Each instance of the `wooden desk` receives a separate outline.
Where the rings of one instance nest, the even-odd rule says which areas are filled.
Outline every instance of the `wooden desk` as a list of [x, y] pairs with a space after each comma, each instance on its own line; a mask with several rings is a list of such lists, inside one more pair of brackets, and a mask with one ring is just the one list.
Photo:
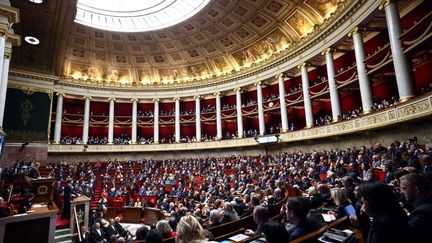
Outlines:
[[122, 222], [135, 223], [140, 223], [141, 216], [142, 210], [140, 207], [123, 207], [122, 213], [123, 219], [122, 217]]
[[[7, 243], [17, 243], [40, 242], [54, 242], [56, 219], [57, 210], [49, 210], [48, 207], [41, 207], [31, 213], [26, 214], [22, 214], [0, 218], [0, 242]], [[39, 210], [43, 210], [45, 212], [39, 212]]]
[[159, 208], [154, 208], [146, 207], [144, 211], [145, 224], [148, 225], [154, 225], [160, 220], [164, 218], [164, 215]]

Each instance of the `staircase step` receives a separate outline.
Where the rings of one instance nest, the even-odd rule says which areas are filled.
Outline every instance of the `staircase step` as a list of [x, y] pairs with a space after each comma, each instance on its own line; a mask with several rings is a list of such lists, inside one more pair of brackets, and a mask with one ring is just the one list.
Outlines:
[[65, 228], [67, 229], [60, 229], [55, 231], [55, 236], [59, 236], [64, 235], [72, 233], [71, 232], [70, 228]]

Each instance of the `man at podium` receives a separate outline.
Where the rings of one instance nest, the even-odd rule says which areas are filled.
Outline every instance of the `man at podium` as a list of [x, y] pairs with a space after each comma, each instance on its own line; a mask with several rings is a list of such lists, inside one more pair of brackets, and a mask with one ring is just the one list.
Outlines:
[[63, 197], [63, 208], [61, 218], [69, 218], [70, 214], [70, 210], [71, 204], [70, 202], [72, 198], [72, 195], [76, 196], [80, 196], [73, 190], [71, 183], [73, 182], [69, 179], [67, 180], [67, 184], [64, 188]]

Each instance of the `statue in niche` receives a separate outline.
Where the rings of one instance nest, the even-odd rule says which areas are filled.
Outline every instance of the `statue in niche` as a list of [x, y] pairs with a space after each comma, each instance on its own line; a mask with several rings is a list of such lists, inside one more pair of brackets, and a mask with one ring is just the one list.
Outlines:
[[115, 69], [111, 69], [110, 71], [109, 80], [116, 82], [119, 80], [119, 75], [117, 70]]

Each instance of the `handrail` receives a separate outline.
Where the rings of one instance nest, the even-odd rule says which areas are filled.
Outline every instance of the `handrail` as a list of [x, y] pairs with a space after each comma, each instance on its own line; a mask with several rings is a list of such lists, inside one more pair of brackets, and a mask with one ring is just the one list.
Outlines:
[[79, 238], [79, 242], [81, 242], [82, 238], [81, 240], [81, 234], [79, 224], [76, 210], [76, 206], [73, 207], [74, 211], [74, 216], [76, 225]]
[[10, 202], [12, 196], [13, 188], [14, 188], [13, 184], [10, 184], [9, 187], [10, 189], [7, 201]]
[[401, 34], [400, 38], [401, 38], [408, 34], [411, 30], [415, 28], [419, 25], [431, 15], [432, 15], [432, 12], [430, 12], [427, 14], [422, 18], [414, 23], [413, 26], [412, 26]]

